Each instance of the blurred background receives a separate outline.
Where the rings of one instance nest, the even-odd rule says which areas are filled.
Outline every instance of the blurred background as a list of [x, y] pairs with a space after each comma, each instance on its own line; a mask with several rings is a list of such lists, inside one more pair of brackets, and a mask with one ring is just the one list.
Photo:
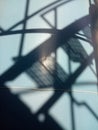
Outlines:
[[96, 73], [95, 62], [93, 52], [93, 47], [91, 37], [90, 23], [89, 12], [89, 0], [20, 0], [22, 1], [14, 0], [0, 0], [0, 107], [0, 129], [5, 130], [28, 130], [41, 130], [39, 129], [48, 130], [87, 130], [91, 129], [96, 130], [98, 129], [98, 106], [97, 83], [97, 78]]

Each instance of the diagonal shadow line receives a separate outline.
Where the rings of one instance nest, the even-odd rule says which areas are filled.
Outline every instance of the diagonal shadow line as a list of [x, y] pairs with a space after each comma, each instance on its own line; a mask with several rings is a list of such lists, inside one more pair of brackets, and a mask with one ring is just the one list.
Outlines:
[[41, 18], [52, 28], [54, 28], [54, 27], [42, 14]]
[[50, 53], [55, 51], [59, 46], [61, 46], [67, 42], [65, 41], [67, 41], [78, 31], [85, 27], [89, 22], [89, 16], [86, 16], [82, 18], [73, 23], [62, 30], [58, 33], [54, 35], [50, 36], [52, 37], [48, 39], [40, 45], [35, 49], [33, 50], [28, 54], [22, 58], [20, 59], [5, 72], [0, 76], [0, 84], [4, 84], [7, 81], [13, 80], [14, 79], [20, 74], [30, 67], [31, 67], [33, 63], [34, 63], [40, 59], [44, 56], [47, 57]]
[[78, 102], [73, 96], [71, 97], [74, 103], [79, 106], [85, 106], [91, 113], [95, 118], [97, 121], [98, 119], [98, 115], [96, 115], [96, 114], [86, 102]]
[[[51, 28], [57, 29], [57, 7], [53, 9], [54, 13], [54, 25], [53, 25], [43, 16], [47, 13], [42, 14], [41, 17]], [[49, 12], [48, 10], [47, 14]], [[61, 5], [60, 4], [60, 6], [61, 6]], [[50, 9], [50, 11], [51, 11], [51, 10]]]
[[[52, 28], [56, 29], [57, 27], [57, 7], [53, 9], [54, 13], [54, 25], [53, 25], [43, 16], [47, 13], [41, 15], [41, 19], [42, 17], [44, 21]], [[51, 10], [50, 9], [50, 11], [51, 11]]]
[[[27, 21], [25, 20], [23, 23], [23, 32], [21, 38], [19, 52], [18, 57], [20, 58], [22, 53], [24, 41], [25, 35], [24, 30], [25, 30], [27, 25]], [[26, 3], [26, 7], [24, 19], [26, 19], [28, 14], [29, 6], [30, 0], [27, 0]]]
[[5, 31], [1, 33], [0, 32], [0, 36], [11, 35], [19, 34], [23, 34], [24, 32], [24, 34], [29, 33], [46, 33], [55, 34], [59, 31], [61, 30], [51, 29], [43, 29], [45, 28], [42, 29], [38, 28], [40, 29], [36, 28], [38, 29], [29, 29], [21, 30], [9, 31]]
[[[49, 8], [52, 6], [54, 6], [51, 8], [55, 8], [55, 6], [58, 7], [61, 5], [62, 5], [62, 1], [64, 5], [65, 2], [65, 4], [69, 2], [74, 1], [75, 0], [69, 0], [71, 1], [67, 0], [68, 1], [63, 0], [57, 1], [57, 0], [52, 3], [40, 9], [34, 13], [28, 16], [27, 17], [27, 18], [20, 21], [5, 31], [9, 31], [13, 29], [19, 25], [24, 23], [23, 22], [33, 17], [38, 14], [44, 10], [48, 9]], [[59, 4], [56, 6], [56, 5], [58, 2]]]
[[73, 84], [74, 84], [76, 80], [79, 76], [85, 69], [88, 65], [88, 63], [89, 65], [93, 58], [94, 53], [93, 55], [93, 53], [89, 56], [88, 57], [88, 58], [84, 60], [84, 61], [76, 71], [68, 77], [68, 79], [64, 82], [66, 83], [63, 83], [58, 87], [65, 90], [63, 91], [58, 91], [60, 92], [55, 91], [54, 95], [50, 98], [44, 106], [42, 106], [42, 108], [36, 113], [38, 114], [42, 112], [47, 112], [52, 105], [61, 97], [64, 92], [66, 92], [71, 89]]

